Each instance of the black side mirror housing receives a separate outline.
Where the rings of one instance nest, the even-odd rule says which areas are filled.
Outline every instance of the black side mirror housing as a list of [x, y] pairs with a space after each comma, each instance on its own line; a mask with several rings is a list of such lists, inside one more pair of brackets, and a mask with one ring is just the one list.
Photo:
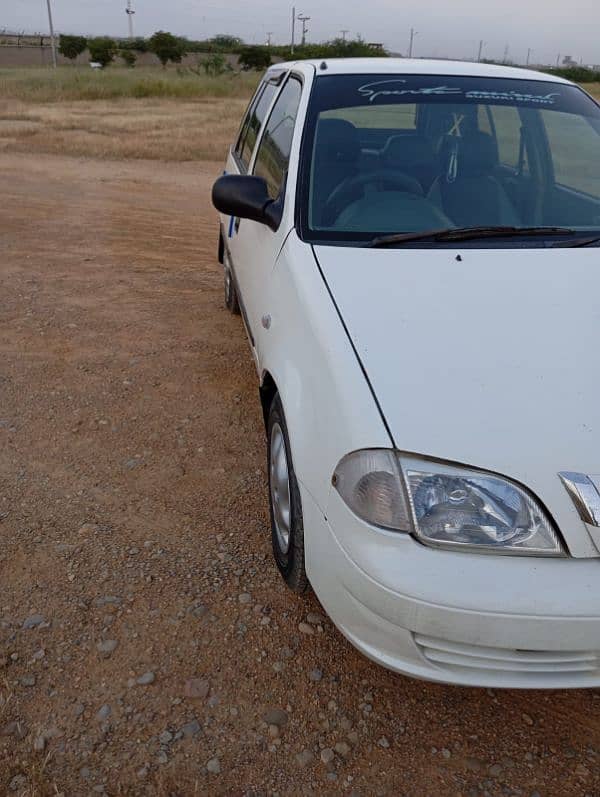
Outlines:
[[269, 195], [266, 181], [261, 177], [245, 175], [224, 175], [214, 183], [212, 193], [212, 201], [215, 208], [221, 213], [239, 218], [247, 219], [264, 224], [274, 231], [278, 230], [282, 216], [282, 204], [280, 200], [273, 200]]

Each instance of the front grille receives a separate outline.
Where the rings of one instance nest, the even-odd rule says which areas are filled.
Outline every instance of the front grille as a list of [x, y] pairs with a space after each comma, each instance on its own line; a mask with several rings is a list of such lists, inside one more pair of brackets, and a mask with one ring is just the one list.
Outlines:
[[510, 672], [514, 674], [544, 674], [551, 675], [585, 673], [593, 673], [598, 671], [600, 663], [600, 656], [599, 652], [577, 651], [541, 651], [495, 648], [459, 643], [416, 634], [414, 639], [421, 653], [429, 662], [442, 668], [460, 671], [470, 670]]

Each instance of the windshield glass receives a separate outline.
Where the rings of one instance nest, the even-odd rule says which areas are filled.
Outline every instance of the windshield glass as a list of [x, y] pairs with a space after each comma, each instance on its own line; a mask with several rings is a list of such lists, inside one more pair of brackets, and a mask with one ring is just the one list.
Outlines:
[[318, 76], [313, 89], [305, 133], [301, 212], [303, 233], [311, 240], [335, 242], [372, 240], [375, 236], [450, 228], [502, 226], [528, 227], [553, 226], [567, 227], [587, 235], [600, 231], [600, 107], [576, 86], [545, 81], [508, 79], [383, 74]]

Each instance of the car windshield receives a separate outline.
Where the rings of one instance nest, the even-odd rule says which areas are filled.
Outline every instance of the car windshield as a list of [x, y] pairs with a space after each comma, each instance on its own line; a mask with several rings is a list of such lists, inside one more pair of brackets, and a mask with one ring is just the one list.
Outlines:
[[[580, 88], [559, 82], [481, 77], [383, 74], [379, 75], [320, 75], [315, 81], [305, 131], [300, 202], [303, 234], [309, 240], [335, 243], [370, 240], [389, 234], [476, 227], [566, 227], [577, 235], [600, 234], [600, 107]], [[536, 235], [530, 235], [518, 245], [536, 245]]]

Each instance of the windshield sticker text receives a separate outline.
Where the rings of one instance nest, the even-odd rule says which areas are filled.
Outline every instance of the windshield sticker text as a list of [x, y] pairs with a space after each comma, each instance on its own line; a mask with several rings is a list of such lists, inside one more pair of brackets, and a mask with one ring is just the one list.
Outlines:
[[541, 95], [524, 93], [517, 91], [464, 90], [459, 87], [452, 87], [443, 85], [431, 87], [405, 88], [406, 81], [401, 79], [395, 79], [366, 84], [358, 88], [358, 93], [371, 104], [381, 97], [400, 96], [432, 96], [447, 95], [460, 96], [466, 99], [494, 101], [509, 101], [523, 103], [530, 103], [538, 105], [553, 105], [556, 98], [560, 97], [560, 93], [550, 93]]

